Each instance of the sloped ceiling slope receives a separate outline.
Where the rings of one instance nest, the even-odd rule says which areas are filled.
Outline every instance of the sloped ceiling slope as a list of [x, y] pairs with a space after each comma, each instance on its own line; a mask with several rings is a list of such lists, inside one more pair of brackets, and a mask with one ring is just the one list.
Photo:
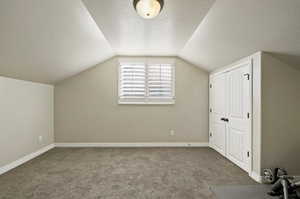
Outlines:
[[191, 36], [207, 13], [215, 1], [216, 0], [190, 0], [186, 1], [180, 0], [165, 0], [164, 8], [158, 17], [150, 20], [144, 19], [138, 16], [133, 7], [132, 0], [82, 0], [100, 28], [112, 46], [115, 52], [119, 55], [148, 55], [157, 56], [170, 55], [168, 56], [177, 55]]
[[179, 56], [185, 60], [209, 71], [216, 69], [258, 51], [266, 51], [292, 65], [300, 65], [300, 0], [253, 0], [249, 1], [233, 0], [165, 0], [165, 6], [160, 15], [152, 20], [145, 20], [138, 16], [132, 5], [132, 0], [82, 0], [23, 0], [0, 0], [0, 75], [43, 83], [55, 83], [74, 75], [103, 61], [115, 55]]
[[300, 66], [300, 0], [253, 0], [249, 1], [233, 0], [217, 0], [205, 18], [199, 26], [191, 38], [180, 53], [181, 57], [195, 64], [203, 67], [208, 70], [212, 70], [230, 63], [238, 59], [249, 55], [257, 51], [266, 51], [278, 56], [281, 60]]
[[79, 0], [0, 0], [0, 75], [39, 82], [46, 83], [53, 83], [77, 73], [110, 57], [114, 54], [109, 44], [93, 20], [83, 3]]

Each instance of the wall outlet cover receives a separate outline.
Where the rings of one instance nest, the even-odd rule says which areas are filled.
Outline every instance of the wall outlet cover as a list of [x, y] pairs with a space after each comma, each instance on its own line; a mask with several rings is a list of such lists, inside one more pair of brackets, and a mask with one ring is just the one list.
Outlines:
[[174, 130], [170, 130], [170, 135], [173, 136], [175, 135], [175, 131]]
[[42, 143], [43, 140], [43, 136], [39, 136], [38, 139], [39, 143]]

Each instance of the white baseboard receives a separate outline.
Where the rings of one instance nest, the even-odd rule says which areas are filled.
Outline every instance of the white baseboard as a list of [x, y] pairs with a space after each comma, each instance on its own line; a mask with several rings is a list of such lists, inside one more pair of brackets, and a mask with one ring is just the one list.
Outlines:
[[256, 172], [252, 171], [249, 175], [252, 179], [259, 183], [262, 183], [262, 176], [261, 176]]
[[175, 143], [170, 142], [164, 143], [154, 143], [148, 142], [150, 143], [55, 143], [55, 146], [58, 147], [208, 147], [208, 143], [204, 142], [204, 143], [195, 142], [187, 143], [179, 143], [173, 142]]
[[55, 144], [51, 144], [42, 148], [37, 151], [23, 157], [17, 160], [2, 167], [0, 167], [0, 175], [23, 164], [28, 161], [35, 158], [36, 157], [42, 154], [55, 147]]

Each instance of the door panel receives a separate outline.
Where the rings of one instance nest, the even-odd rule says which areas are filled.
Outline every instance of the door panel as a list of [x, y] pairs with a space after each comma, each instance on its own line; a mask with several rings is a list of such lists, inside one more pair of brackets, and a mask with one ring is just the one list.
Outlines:
[[226, 125], [223, 120], [221, 122], [221, 118], [225, 117], [226, 111], [226, 74], [221, 74], [211, 78], [211, 84], [212, 86], [210, 90], [211, 98], [210, 103], [211, 101], [210, 108], [211, 108], [210, 115], [210, 133], [211, 131], [210, 142], [211, 146], [220, 153], [224, 155], [226, 154]]
[[232, 156], [233, 157], [237, 160], [240, 161], [244, 161], [243, 152], [243, 151], [239, 150], [243, 147], [244, 141], [243, 136], [244, 132], [242, 132], [237, 129], [235, 129], [229, 128], [228, 137], [228, 155]]
[[212, 125], [212, 131], [213, 133], [212, 138], [213, 142], [212, 143], [215, 150], [224, 155], [225, 155], [226, 144], [225, 139], [226, 141], [226, 124], [222, 123], [221, 121], [215, 120]]
[[234, 71], [230, 73], [229, 74], [228, 81], [229, 79], [229, 90], [230, 88], [229, 97], [229, 116], [231, 116], [237, 118], [242, 118], [243, 114], [243, 81], [240, 77], [244, 74], [243, 73], [240, 68], [236, 70], [238, 71]]
[[250, 153], [250, 118], [248, 118], [248, 113], [250, 114], [251, 107], [250, 102], [251, 102], [250, 77], [251, 63], [245, 63], [245, 64], [231, 71], [227, 74], [228, 76], [228, 113], [227, 113], [229, 121], [227, 124], [227, 135], [226, 144], [227, 148], [226, 155], [229, 159], [242, 168], [247, 171], [249, 170], [249, 165], [248, 150]]
[[214, 77], [213, 82], [212, 95], [213, 93], [213, 102], [212, 106], [213, 110], [213, 113], [224, 116], [226, 113], [226, 85], [225, 87], [226, 81], [226, 76], [227, 75], [224, 74]]

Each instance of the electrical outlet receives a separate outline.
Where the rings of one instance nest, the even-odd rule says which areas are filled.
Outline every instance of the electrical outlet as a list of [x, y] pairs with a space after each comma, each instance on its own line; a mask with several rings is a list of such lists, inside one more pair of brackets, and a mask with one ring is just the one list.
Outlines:
[[174, 130], [170, 130], [170, 135], [173, 136], [175, 135], [175, 131]]
[[43, 136], [39, 136], [38, 139], [39, 143], [42, 143], [43, 141]]

